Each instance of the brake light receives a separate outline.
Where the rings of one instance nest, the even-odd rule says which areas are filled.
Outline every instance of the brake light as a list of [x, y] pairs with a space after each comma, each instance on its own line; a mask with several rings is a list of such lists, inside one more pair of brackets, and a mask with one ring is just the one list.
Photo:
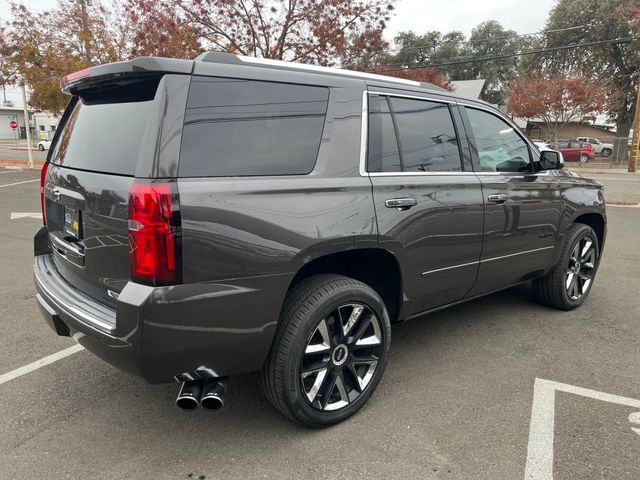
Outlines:
[[46, 216], [44, 190], [49, 163], [45, 162], [41, 170], [40, 183], [40, 190], [41, 208], [43, 223], [46, 227]]
[[178, 213], [172, 210], [173, 191], [171, 183], [148, 183], [134, 182], [131, 188], [129, 198], [129, 218], [128, 222], [129, 232], [131, 274], [134, 281], [150, 285], [164, 285], [179, 282], [178, 247], [180, 229]]
[[82, 77], [87, 76], [91, 73], [91, 68], [86, 68], [69, 74], [63, 77], [63, 83], [67, 83]]

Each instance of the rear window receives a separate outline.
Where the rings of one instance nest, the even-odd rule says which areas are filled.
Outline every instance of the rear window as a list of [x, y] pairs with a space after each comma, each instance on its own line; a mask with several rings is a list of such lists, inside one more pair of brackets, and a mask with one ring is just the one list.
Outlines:
[[320, 145], [327, 107], [329, 93], [327, 88], [259, 81], [194, 76], [190, 88], [183, 132], [179, 172], [180, 177], [286, 175], [307, 174], [313, 170]]
[[99, 172], [126, 175], [134, 175], [141, 145], [158, 83], [158, 79], [133, 83], [123, 87], [109, 87], [98, 89], [79, 98], [69, 115], [61, 131], [52, 154], [52, 162], [62, 166]]

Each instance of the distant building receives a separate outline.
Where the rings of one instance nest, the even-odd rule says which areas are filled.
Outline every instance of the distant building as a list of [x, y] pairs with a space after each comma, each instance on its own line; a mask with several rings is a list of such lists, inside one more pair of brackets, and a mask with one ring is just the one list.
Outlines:
[[53, 115], [48, 112], [35, 112], [30, 115], [35, 127], [36, 138], [40, 140], [48, 140], [52, 139], [60, 120], [60, 116]]
[[[559, 139], [574, 139], [578, 137], [590, 137], [597, 138], [606, 143], [613, 143], [616, 134], [612, 127], [608, 125], [599, 125], [586, 122], [567, 122], [561, 129], [558, 135]], [[538, 140], [553, 140], [553, 134], [549, 129], [544, 122], [535, 119], [524, 123], [526, 126], [522, 127], [521, 120], [516, 122], [531, 139]]]
[[[4, 140], [9, 139], [26, 138], [26, 130], [23, 109], [19, 107], [3, 106], [0, 109], [0, 139]], [[18, 124], [18, 129], [13, 131], [10, 127], [10, 123], [15, 120]]]
[[[23, 108], [11, 106], [0, 106], [0, 140], [22, 139], [26, 139], [26, 129]], [[48, 112], [36, 112], [30, 111], [30, 131], [33, 139], [48, 139], [52, 138], [60, 120], [60, 116], [53, 115]], [[9, 127], [12, 121], [18, 122], [18, 129], [14, 130]]]
[[457, 80], [451, 82], [453, 86], [455, 93], [460, 96], [470, 98], [478, 99], [482, 98], [485, 92], [486, 84], [486, 79], [474, 79], [472, 80]]

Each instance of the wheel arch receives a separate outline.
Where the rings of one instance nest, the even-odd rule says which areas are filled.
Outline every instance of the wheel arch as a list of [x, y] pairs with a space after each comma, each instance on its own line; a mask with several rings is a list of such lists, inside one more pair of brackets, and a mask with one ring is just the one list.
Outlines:
[[578, 216], [574, 219], [573, 223], [579, 223], [584, 224], [592, 228], [596, 235], [598, 242], [598, 246], [601, 253], [603, 249], [606, 236], [606, 222], [604, 216], [599, 213], [591, 212], [589, 213], [585, 213]]
[[297, 271], [290, 283], [288, 290], [289, 291], [302, 280], [316, 274], [329, 273], [343, 275], [360, 281], [368, 285], [378, 293], [385, 303], [391, 320], [397, 320], [401, 313], [404, 298], [401, 266], [397, 258], [387, 250], [379, 248], [360, 248], [322, 255], [307, 262]]

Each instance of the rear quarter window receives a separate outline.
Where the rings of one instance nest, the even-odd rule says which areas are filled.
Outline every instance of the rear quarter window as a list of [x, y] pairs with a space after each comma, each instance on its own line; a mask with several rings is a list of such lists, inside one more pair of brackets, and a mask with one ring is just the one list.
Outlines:
[[134, 176], [141, 145], [150, 115], [154, 97], [158, 84], [158, 78], [133, 83], [124, 87], [98, 89], [73, 100], [65, 122], [60, 132], [51, 158], [52, 163], [66, 167], [105, 173]]
[[194, 76], [190, 87], [185, 118], [179, 167], [179, 177], [290, 175], [307, 174], [313, 170], [321, 141], [329, 94], [328, 88], [321, 87], [239, 79], [215, 78]]

